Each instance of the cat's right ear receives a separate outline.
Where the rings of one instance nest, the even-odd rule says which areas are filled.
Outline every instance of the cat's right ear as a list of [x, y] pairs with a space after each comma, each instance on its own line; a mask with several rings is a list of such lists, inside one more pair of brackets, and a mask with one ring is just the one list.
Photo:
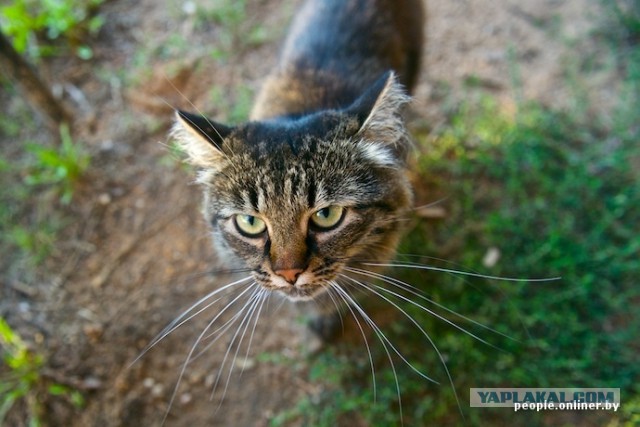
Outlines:
[[188, 155], [191, 163], [199, 166], [208, 167], [214, 166], [222, 155], [222, 146], [225, 139], [233, 132], [234, 128], [218, 123], [202, 115], [189, 113], [177, 109], [176, 114], [176, 122], [172, 130], [171, 134], [178, 144]]
[[390, 148], [398, 159], [405, 161], [410, 148], [411, 144], [402, 116], [403, 107], [410, 99], [406, 92], [392, 71], [388, 71], [380, 76], [377, 81], [354, 102], [351, 106], [347, 108], [346, 112], [356, 118], [359, 128], [357, 135], [370, 142], [380, 146]]

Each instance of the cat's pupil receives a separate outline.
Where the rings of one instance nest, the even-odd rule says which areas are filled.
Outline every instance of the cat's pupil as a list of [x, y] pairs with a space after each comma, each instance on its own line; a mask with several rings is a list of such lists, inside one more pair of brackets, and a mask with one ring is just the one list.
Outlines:
[[344, 208], [337, 206], [329, 206], [316, 211], [311, 218], [312, 225], [321, 230], [328, 230], [338, 225], [342, 219], [344, 211], [345, 212]]
[[248, 237], [256, 237], [264, 232], [266, 228], [266, 225], [262, 219], [258, 217], [250, 215], [243, 214], [239, 214], [235, 216], [235, 222], [238, 229], [243, 234]]

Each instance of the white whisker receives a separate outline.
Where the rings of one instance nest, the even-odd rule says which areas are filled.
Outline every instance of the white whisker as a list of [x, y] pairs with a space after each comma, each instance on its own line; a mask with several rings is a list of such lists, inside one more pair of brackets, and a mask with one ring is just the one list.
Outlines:
[[[244, 306], [239, 310], [228, 320], [216, 330], [211, 332], [203, 338], [203, 342], [205, 340], [211, 339], [211, 341], [207, 343], [205, 347], [196, 354], [191, 360], [192, 362], [199, 358], [207, 352], [230, 328], [242, 315], [247, 305], [250, 301], [253, 295], [255, 295], [259, 289], [255, 289], [253, 293], [248, 299]], [[212, 339], [210, 338], [215, 337]]]
[[[265, 304], [265, 302], [268, 298], [271, 293], [267, 290], [262, 288], [260, 293], [257, 298], [260, 299], [260, 302], [251, 333], [249, 339], [245, 356], [245, 360], [248, 360], [250, 350], [254, 335], [260, 315], [263, 308]], [[244, 364], [241, 370], [240, 375], [244, 372], [245, 366]]]
[[[231, 368], [228, 375], [223, 396], [224, 399], [233, 369], [235, 367], [238, 355], [243, 341], [252, 319], [257, 310], [261, 305], [262, 301], [263, 301], [261, 297], [265, 289], [260, 289], [253, 298], [254, 300], [251, 306], [247, 312], [243, 321], [240, 325], [240, 329], [244, 323], [244, 328], [237, 345], [234, 357], [231, 363]], [[233, 341], [230, 344], [231, 347], [233, 345]], [[222, 404], [222, 398], [219, 403]]]
[[[439, 382], [428, 376], [419, 370], [408, 361], [401, 353], [390, 341], [387, 337], [383, 334], [385, 340], [394, 351], [401, 359], [406, 364], [416, 373], [427, 380], [435, 384], [439, 384]], [[339, 275], [357, 284], [363, 289], [367, 290], [375, 294], [378, 293], [370, 289], [365, 285], [355, 279], [345, 275]], [[358, 304], [357, 308], [360, 313], [364, 315], [364, 311]], [[418, 324], [409, 316], [410, 319], [422, 330]], [[349, 295], [349, 300], [355, 302], [355, 300]], [[389, 302], [384, 296], [378, 295], [379, 296]], [[343, 292], [347, 292], [342, 289], [341, 290]], [[366, 317], [371, 320], [369, 316]], [[380, 329], [376, 325], [376, 328]]]
[[131, 362], [130, 366], [132, 366], [161, 341], [174, 331], [190, 320], [209, 308], [222, 299], [222, 297], [216, 299], [212, 302], [210, 302], [196, 312], [190, 315], [189, 314], [199, 306], [203, 304], [216, 295], [251, 279], [251, 277], [246, 277], [226, 285], [211, 292], [202, 298], [185, 310], [171, 322], [157, 335], [151, 341], [135, 359]]
[[362, 265], [377, 267], [411, 268], [416, 269], [436, 271], [467, 276], [495, 280], [517, 282], [546, 282], [560, 280], [562, 277], [540, 278], [516, 278], [495, 276], [450, 269], [431, 266], [407, 264], [387, 263], [375, 263], [363, 262]]
[[[336, 282], [331, 282], [328, 291], [330, 294], [334, 290], [336, 293], [336, 298], [340, 298], [344, 303], [347, 307], [355, 321], [361, 333], [367, 352], [371, 369], [372, 379], [373, 392], [374, 396], [374, 402], [378, 401], [377, 400], [377, 385], [375, 371], [375, 367], [371, 350], [363, 328], [360, 322], [353, 309], [346, 299], [338, 292], [333, 289], [335, 287], [339, 287], [339, 284]], [[334, 302], [337, 304], [337, 301]], [[341, 321], [342, 323], [342, 316]]]
[[[427, 339], [438, 356], [444, 368], [453, 392], [462, 417], [464, 418], [464, 414], [462, 408], [454, 383], [444, 358], [433, 340], [425, 330], [404, 310], [398, 305], [385, 296], [369, 286], [357, 280], [343, 274], [342, 276], [362, 287], [368, 290], [377, 296], [381, 298], [393, 306], [418, 328], [418, 329]], [[410, 364], [408, 365], [415, 371], [424, 376], [421, 372], [417, 370]]]
[[216, 391], [229, 355], [238, 335], [245, 325], [233, 359], [229, 368], [229, 373], [226, 380], [222, 396], [219, 401], [219, 404], [216, 411], [219, 409], [226, 394], [233, 369], [233, 364], [238, 353], [242, 339], [245, 335], [251, 314], [259, 300], [255, 295], [259, 295], [261, 288], [257, 288], [247, 301], [240, 311], [241, 312], [247, 311], [231, 339], [228, 345], [222, 362], [219, 369], [211, 394], [211, 399]]
[[330, 299], [334, 305], [336, 310], [334, 311], [338, 314], [340, 321], [342, 330], [344, 333], [344, 323], [341, 310], [340, 308], [340, 304], [335, 298], [331, 291], [332, 290], [331, 285], [327, 290], [327, 294], [326, 294]]
[[[393, 278], [377, 273], [355, 268], [347, 268], [344, 270], [357, 274], [366, 276], [374, 279], [378, 279], [382, 280], [386, 283], [397, 287], [419, 298], [424, 300], [433, 305], [454, 315], [485, 329], [509, 339], [518, 342], [518, 340], [461, 314], [454, 311], [441, 304], [438, 303], [427, 297], [420, 292], [415, 287], [397, 279]], [[505, 351], [504, 350], [482, 339], [441, 315], [409, 299], [402, 295], [396, 293], [385, 288], [374, 285], [378, 289], [382, 290], [404, 300], [426, 312], [447, 323], [466, 334], [478, 340], [483, 343], [501, 351]]]
[[[430, 256], [415, 254], [409, 254], [399, 253], [396, 255], [403, 257], [409, 257], [439, 261], [456, 267], [465, 267], [462, 265], [446, 259]], [[521, 314], [516, 309], [516, 315], [524, 331], [529, 339], [533, 339], [529, 330]], [[506, 301], [511, 307], [516, 308], [506, 294], [503, 289], [496, 285], [495, 287], [502, 297], [507, 297]], [[465, 279], [464, 283], [469, 285], [483, 294], [484, 291]], [[425, 265], [408, 261], [404, 261], [403, 263], [413, 265]], [[492, 331], [502, 335], [500, 332], [491, 329]], [[514, 338], [505, 335], [507, 338], [514, 339]], [[552, 278], [550, 280], [554, 280], [557, 278]], [[446, 310], [449, 310], [445, 307], [442, 307]], [[474, 320], [468, 319], [472, 322]]]
[[[252, 288], [249, 286], [238, 295], [219, 312], [207, 325], [196, 339], [189, 352], [182, 367], [172, 394], [170, 399], [161, 424], [164, 424], [175, 400], [178, 390], [187, 368], [196, 349], [199, 344], [208, 331], [222, 314], [232, 305], [247, 292]], [[256, 285], [253, 281], [251, 285]]]
[[382, 344], [390, 364], [394, 377], [398, 402], [401, 425], [404, 425], [403, 420], [402, 401], [400, 387], [395, 366], [387, 345], [391, 346], [398, 355], [406, 362], [406, 360], [395, 348], [386, 337], [375, 323], [352, 297], [340, 286], [335, 286], [334, 288], [342, 297], [346, 301], [348, 306], [355, 308], [372, 329]]
[[451, 196], [446, 196], [435, 201], [424, 205], [418, 206], [413, 207], [412, 210], [415, 211], [432, 207], [438, 205], [443, 202], [449, 199], [450, 197]]

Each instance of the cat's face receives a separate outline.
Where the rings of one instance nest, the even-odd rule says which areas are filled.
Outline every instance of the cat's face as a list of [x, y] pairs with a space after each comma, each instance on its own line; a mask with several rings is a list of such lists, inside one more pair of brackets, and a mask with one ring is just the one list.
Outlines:
[[[393, 255], [401, 230], [402, 218], [411, 204], [411, 191], [404, 172], [407, 143], [405, 129], [393, 129], [388, 126], [402, 124], [397, 115], [400, 102], [392, 108], [386, 104], [394, 101], [384, 97], [397, 96], [395, 81], [391, 75], [365, 100], [344, 111], [328, 111], [286, 121], [251, 122], [234, 128], [225, 127], [198, 116], [180, 113], [177, 134], [194, 161], [203, 166], [199, 181], [204, 184], [205, 198], [204, 212], [213, 229], [215, 243], [221, 250], [231, 252], [252, 272], [256, 282], [268, 289], [280, 291], [292, 300], [309, 300], [325, 291], [346, 265], [359, 262], [388, 260]], [[376, 114], [390, 115], [383, 121]]]

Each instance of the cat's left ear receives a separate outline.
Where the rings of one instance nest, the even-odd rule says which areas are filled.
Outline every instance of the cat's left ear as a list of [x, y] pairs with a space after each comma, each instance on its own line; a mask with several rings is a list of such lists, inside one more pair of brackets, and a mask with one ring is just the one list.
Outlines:
[[356, 135], [367, 141], [386, 146], [392, 149], [398, 159], [405, 161], [410, 148], [411, 144], [402, 116], [402, 106], [411, 100], [403, 87], [398, 81], [396, 76], [391, 70], [384, 74], [345, 111], [349, 114], [355, 116], [359, 125], [359, 129]]
[[223, 155], [222, 148], [225, 139], [233, 132], [234, 128], [218, 123], [202, 115], [189, 113], [178, 110], [176, 112], [176, 122], [172, 131], [172, 136], [178, 144], [188, 155], [191, 163], [204, 167], [210, 167], [215, 166]]

